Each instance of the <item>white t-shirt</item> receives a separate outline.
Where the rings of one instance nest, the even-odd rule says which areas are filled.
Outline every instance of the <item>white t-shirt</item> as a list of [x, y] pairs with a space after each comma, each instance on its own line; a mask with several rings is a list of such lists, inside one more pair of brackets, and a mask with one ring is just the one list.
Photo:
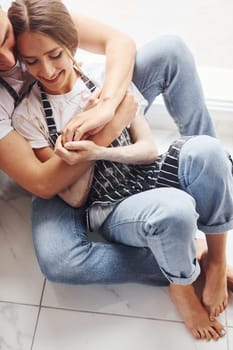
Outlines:
[[[6, 89], [7, 88], [3, 87], [0, 83], [0, 139], [6, 136], [9, 132], [13, 130], [13, 128], [11, 124], [11, 120], [14, 109], [14, 100], [13, 98]], [[11, 70], [7, 71], [1, 71], [0, 73], [0, 77], [2, 77], [18, 94], [21, 89], [23, 85], [23, 77], [22, 73], [21, 68], [17, 63]]]
[[[28, 140], [33, 148], [41, 148], [49, 146], [48, 137], [48, 130], [44, 115], [44, 112], [40, 96], [40, 90], [37, 84], [35, 84], [30, 93], [20, 104], [14, 111], [13, 119], [13, 127]], [[82, 112], [84, 109], [90, 97], [91, 93], [81, 78], [78, 78], [71, 92], [60, 95], [52, 95], [47, 93], [47, 97], [51, 105], [53, 112], [53, 116], [56, 123], [57, 131], [61, 131], [70, 119], [72, 117]], [[83, 72], [98, 86], [102, 86], [104, 79], [104, 70], [105, 66], [104, 63], [96, 63], [92, 64], [83, 64], [82, 67]], [[143, 97], [134, 84], [131, 84], [130, 89], [134, 94], [139, 104], [138, 112], [142, 112], [148, 103]]]

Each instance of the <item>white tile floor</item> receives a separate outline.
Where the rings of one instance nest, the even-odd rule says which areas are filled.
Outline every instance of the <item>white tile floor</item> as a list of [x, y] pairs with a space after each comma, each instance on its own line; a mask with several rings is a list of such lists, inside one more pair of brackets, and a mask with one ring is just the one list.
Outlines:
[[[31, 239], [29, 219], [30, 205], [30, 197], [20, 195], [17, 199], [5, 200], [0, 200], [1, 221], [0, 226], [0, 350], [7, 350], [73, 350], [80, 349], [84, 350], [101, 349], [132, 349], [141, 350], [146, 348], [164, 350], [185, 349], [208, 350], [233, 350], [233, 299], [232, 295], [228, 310], [219, 318], [226, 325], [228, 332], [226, 337], [217, 342], [194, 341], [188, 333], [168, 296], [166, 287], [155, 287], [137, 284], [82, 286], [73, 286], [54, 284], [45, 281], [40, 272], [35, 257]], [[175, 137], [176, 131], [161, 129], [156, 132], [161, 151]], [[232, 251], [233, 243], [233, 233], [229, 236], [228, 251], [228, 259], [233, 263]], [[233, 150], [233, 138], [231, 144]]]
[[[0, 201], [1, 220], [0, 225], [0, 350], [55, 350], [132, 349], [138, 350], [147, 349], [170, 350], [233, 350], [233, 296], [227, 311], [219, 318], [226, 326], [228, 331], [227, 336], [217, 342], [195, 341], [187, 332], [167, 294], [167, 289], [136, 284], [104, 286], [68, 286], [53, 284], [45, 281], [39, 270], [32, 245], [29, 220], [30, 198], [22, 196], [15, 199]], [[176, 33], [184, 37], [193, 50], [199, 64], [215, 67], [233, 69], [232, 40], [233, 27], [231, 18], [232, 8], [232, 0], [188, 1], [183, 0], [175, 1], [142, 0], [132, 1], [110, 0], [106, 3], [100, 0], [95, 1], [79, 0], [78, 4], [70, 0], [65, 0], [71, 7], [74, 5], [85, 14], [94, 15], [100, 19], [122, 28], [130, 33], [141, 45], [145, 40], [165, 32]], [[232, 121], [226, 125], [216, 124], [219, 136], [233, 154]], [[162, 151], [177, 132], [172, 129], [156, 130], [156, 139]], [[229, 236], [228, 249], [228, 257], [232, 264], [233, 233]], [[8, 0], [0, 0], [2, 4], [9, 2]]]

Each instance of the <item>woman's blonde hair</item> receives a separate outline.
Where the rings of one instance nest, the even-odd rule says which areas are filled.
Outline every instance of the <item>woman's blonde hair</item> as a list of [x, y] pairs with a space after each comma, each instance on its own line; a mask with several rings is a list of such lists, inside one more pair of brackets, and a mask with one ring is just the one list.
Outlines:
[[78, 34], [71, 16], [62, 1], [58, 0], [17, 0], [13, 1], [8, 11], [8, 16], [13, 26], [15, 37], [25, 32], [34, 32], [49, 36], [51, 38], [59, 44], [69, 50], [73, 57], [78, 46]]

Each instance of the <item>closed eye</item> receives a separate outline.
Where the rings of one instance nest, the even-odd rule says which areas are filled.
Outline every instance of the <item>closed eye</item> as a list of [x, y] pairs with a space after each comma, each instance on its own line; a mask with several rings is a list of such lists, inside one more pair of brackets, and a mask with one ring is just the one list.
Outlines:
[[[27, 65], [31, 65], [29, 66], [35, 65], [38, 61], [38, 59], [31, 57], [33, 58], [22, 57], [23, 62]], [[59, 51], [61, 52], [51, 54], [47, 57], [49, 57], [49, 59], [54, 60], [58, 59], [62, 57], [63, 51]]]
[[37, 59], [27, 60], [29, 59], [23, 59], [23, 62], [27, 65], [33, 65], [37, 63]]
[[63, 51], [60, 51], [59, 53], [52, 55], [50, 55], [50, 58], [53, 59], [57, 59], [61, 58], [61, 57], [63, 53]]

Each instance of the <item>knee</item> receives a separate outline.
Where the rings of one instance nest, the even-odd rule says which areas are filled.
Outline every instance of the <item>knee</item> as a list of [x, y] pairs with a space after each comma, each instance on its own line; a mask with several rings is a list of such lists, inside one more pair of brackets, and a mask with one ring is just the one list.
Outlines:
[[63, 282], [63, 280], [66, 275], [65, 276], [66, 269], [64, 265], [58, 262], [58, 259], [53, 259], [53, 257], [46, 257], [38, 256], [38, 261], [40, 268], [41, 271], [44, 277], [48, 280], [52, 282]]
[[195, 202], [193, 198], [185, 192], [181, 191], [182, 193], [176, 197], [175, 204], [169, 207], [167, 211], [168, 221], [174, 229], [173, 233], [174, 237], [179, 237], [180, 240], [186, 240], [190, 238], [188, 237], [193, 237], [193, 235], [197, 230], [197, 223], [198, 215], [195, 208]]
[[75, 284], [86, 284], [88, 276], [87, 275], [85, 269], [86, 254], [84, 253], [88, 250], [84, 247], [80, 247], [80, 251], [76, 251], [75, 255], [71, 252], [65, 251], [59, 252], [57, 251], [52, 253], [44, 250], [36, 252], [39, 265], [42, 273], [46, 279], [52, 282], [60, 283]]
[[165, 199], [160, 201], [160, 205], [159, 210], [155, 214], [151, 216], [151, 220], [147, 224], [151, 225], [145, 229], [147, 232], [151, 232], [152, 235], [156, 235], [157, 233], [170, 232], [172, 236], [172, 239], [176, 239], [176, 235], [179, 240], [188, 239], [193, 236], [197, 229], [197, 223], [198, 215], [195, 208], [196, 204], [194, 198], [185, 192], [184, 191], [172, 188], [168, 188], [166, 192], [169, 192], [169, 200]]
[[216, 138], [205, 135], [200, 135], [194, 137], [187, 142], [183, 147], [184, 150], [181, 151], [181, 157], [185, 157], [189, 159], [189, 163], [193, 163], [193, 166], [197, 169], [199, 164], [199, 171], [208, 170], [208, 172], [214, 171], [215, 173], [219, 171], [222, 173], [225, 168], [229, 166], [230, 162], [229, 162], [225, 151], [219, 140], [216, 139]]
[[52, 282], [63, 282], [64, 278], [66, 278], [66, 274], [69, 269], [68, 264], [66, 259], [64, 259], [64, 255], [56, 254], [51, 254], [51, 252], [47, 252], [43, 250], [38, 250], [36, 251], [37, 257], [37, 259], [42, 273], [46, 279]]
[[163, 59], [179, 66], [181, 64], [185, 64], [188, 60], [189, 64], [194, 64], [194, 61], [193, 56], [190, 50], [186, 44], [179, 36], [171, 35], [166, 35], [159, 38], [160, 43], [159, 44], [160, 48], [160, 52], [163, 57]]

